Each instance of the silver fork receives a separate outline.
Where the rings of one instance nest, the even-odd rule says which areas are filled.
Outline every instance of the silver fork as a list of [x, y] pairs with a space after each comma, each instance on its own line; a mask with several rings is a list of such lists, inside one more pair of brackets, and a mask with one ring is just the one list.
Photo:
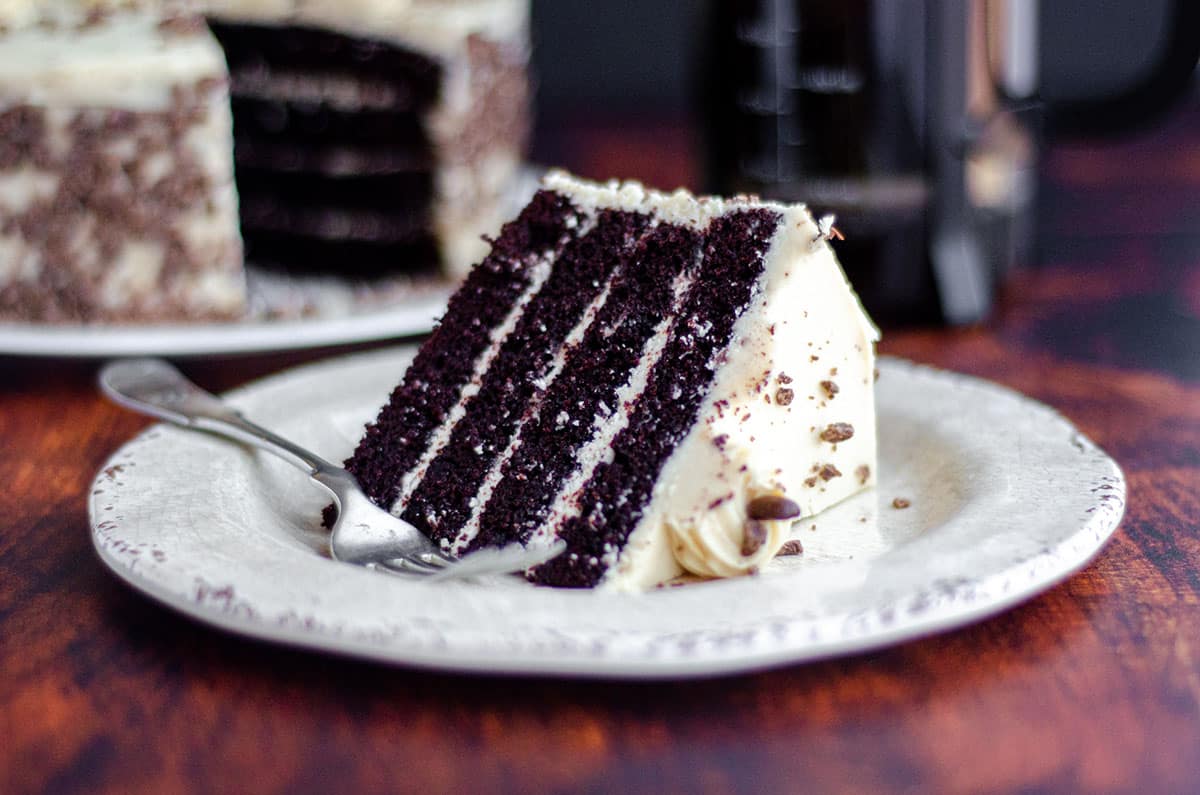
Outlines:
[[377, 507], [363, 492], [352, 473], [250, 421], [214, 395], [198, 387], [170, 364], [160, 359], [128, 359], [107, 364], [98, 376], [102, 392], [117, 404], [189, 429], [201, 430], [249, 444], [276, 455], [307, 473], [312, 480], [329, 492], [338, 515], [330, 533], [330, 552], [334, 559], [392, 573], [443, 578], [520, 572], [549, 560], [564, 550], [563, 542], [536, 549], [514, 544], [498, 549], [485, 549], [457, 559], [445, 554], [414, 526]]

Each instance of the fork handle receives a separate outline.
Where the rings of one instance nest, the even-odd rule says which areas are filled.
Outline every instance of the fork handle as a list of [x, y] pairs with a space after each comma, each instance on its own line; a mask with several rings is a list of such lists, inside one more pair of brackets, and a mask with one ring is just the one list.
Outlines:
[[339, 479], [346, 474], [344, 470], [306, 449], [250, 421], [219, 398], [196, 385], [169, 363], [159, 358], [118, 360], [105, 366], [99, 376], [99, 384], [105, 395], [121, 406], [185, 427], [196, 428], [252, 445], [278, 456], [319, 481]]

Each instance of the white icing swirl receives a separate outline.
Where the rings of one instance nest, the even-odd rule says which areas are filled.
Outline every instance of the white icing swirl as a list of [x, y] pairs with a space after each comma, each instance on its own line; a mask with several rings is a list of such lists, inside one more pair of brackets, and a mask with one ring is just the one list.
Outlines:
[[766, 538], [756, 539], [747, 539], [747, 533], [751, 532], [747, 515], [747, 494], [729, 496], [714, 507], [681, 521], [668, 519], [665, 523], [670, 536], [672, 553], [679, 566], [689, 573], [704, 577], [733, 577], [755, 572], [771, 560], [786, 541], [792, 520], [757, 520], [756, 525]]

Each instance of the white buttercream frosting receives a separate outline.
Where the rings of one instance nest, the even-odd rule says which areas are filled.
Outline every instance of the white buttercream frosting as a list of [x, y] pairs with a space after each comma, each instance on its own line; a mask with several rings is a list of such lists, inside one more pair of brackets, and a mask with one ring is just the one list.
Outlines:
[[170, 104], [172, 86], [191, 85], [204, 78], [226, 78], [224, 54], [209, 32], [201, 28], [184, 34], [163, 30], [161, 14], [147, 10], [127, 10], [105, 17], [102, 22], [87, 24], [87, 4], [65, 0], [47, 0], [28, 13], [16, 7], [0, 8], [0, 24], [9, 28], [0, 38], [0, 94], [5, 104], [25, 104], [56, 108], [109, 107], [137, 111], [165, 110]]
[[698, 576], [716, 578], [739, 576], [750, 573], [760, 568], [772, 559], [786, 540], [792, 523], [790, 520], [758, 521], [763, 535], [756, 545], [747, 545], [748, 522], [747, 517], [747, 489], [733, 492], [717, 506], [699, 513], [690, 522], [677, 524], [669, 520], [664, 523], [673, 558], [684, 571]]

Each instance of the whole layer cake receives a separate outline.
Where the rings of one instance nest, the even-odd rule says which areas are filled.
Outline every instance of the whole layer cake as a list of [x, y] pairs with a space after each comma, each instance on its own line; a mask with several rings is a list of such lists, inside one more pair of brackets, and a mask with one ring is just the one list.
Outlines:
[[479, 236], [498, 230], [527, 136], [527, 0], [366, 0], [350, 4], [318, 0], [215, 0], [187, 3], [164, 0], [13, 0], [0, 8], [0, 317], [56, 321], [132, 321], [238, 317], [246, 308], [242, 258], [291, 273], [321, 273], [357, 280], [402, 274], [458, 277], [487, 251]]
[[519, 217], [505, 226], [486, 258], [473, 270], [347, 463], [374, 502], [404, 518], [453, 554], [509, 543], [540, 544], [563, 538], [568, 551], [528, 574], [533, 581], [553, 585], [638, 590], [664, 583], [684, 572], [715, 578], [755, 571], [779, 551], [791, 524], [875, 483], [874, 346], [877, 336], [821, 232], [805, 208], [741, 198], [730, 200], [658, 193], [634, 183], [595, 184], [553, 173]]

